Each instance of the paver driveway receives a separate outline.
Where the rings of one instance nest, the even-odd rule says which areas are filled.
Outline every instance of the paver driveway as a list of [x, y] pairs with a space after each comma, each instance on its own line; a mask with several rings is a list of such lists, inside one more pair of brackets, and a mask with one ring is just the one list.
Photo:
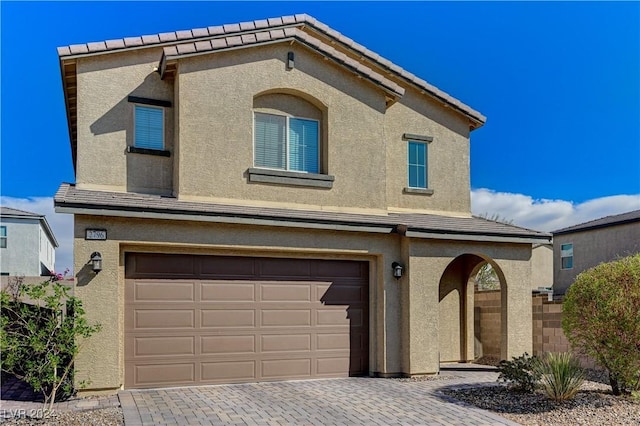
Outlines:
[[402, 381], [391, 379], [355, 378], [260, 383], [146, 390], [121, 391], [119, 395], [127, 426], [168, 424], [189, 425], [352, 425], [511, 425], [516, 424], [489, 412], [454, 401], [442, 395], [438, 390], [450, 386], [461, 386], [486, 382], [495, 382], [496, 373], [466, 371], [443, 372], [451, 378], [446, 380]]

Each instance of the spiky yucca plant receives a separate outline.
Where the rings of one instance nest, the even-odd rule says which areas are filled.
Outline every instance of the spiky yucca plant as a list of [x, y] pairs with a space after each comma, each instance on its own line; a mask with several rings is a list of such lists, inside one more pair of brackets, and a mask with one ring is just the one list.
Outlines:
[[549, 353], [537, 360], [535, 368], [540, 375], [540, 379], [541, 387], [548, 397], [556, 401], [560, 401], [570, 399], [576, 395], [585, 379], [585, 372], [578, 359], [568, 352], [561, 353]]

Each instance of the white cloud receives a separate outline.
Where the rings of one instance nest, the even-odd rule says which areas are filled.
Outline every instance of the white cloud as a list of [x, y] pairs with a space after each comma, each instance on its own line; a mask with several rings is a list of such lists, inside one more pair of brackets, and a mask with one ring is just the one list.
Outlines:
[[45, 215], [59, 245], [56, 251], [56, 257], [55, 266], [56, 272], [62, 272], [68, 268], [72, 274], [73, 270], [73, 215], [69, 214], [65, 214], [55, 213], [54, 208], [53, 197], [40, 197], [18, 198], [3, 196], [0, 199], [0, 205], [39, 214]]
[[497, 192], [483, 188], [471, 191], [472, 212], [476, 215], [497, 215], [501, 218], [513, 221], [513, 224], [527, 228], [546, 232], [555, 230], [607, 216], [640, 209], [640, 194], [632, 195], [615, 195], [595, 199], [576, 204], [570, 201], [541, 199], [537, 200], [529, 196], [521, 194]]

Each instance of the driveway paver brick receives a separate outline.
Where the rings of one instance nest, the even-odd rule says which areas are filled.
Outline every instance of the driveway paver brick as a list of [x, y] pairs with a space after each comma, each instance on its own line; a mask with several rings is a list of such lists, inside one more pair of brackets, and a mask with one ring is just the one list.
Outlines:
[[475, 386], [495, 382], [498, 374], [494, 371], [451, 371], [443, 370], [440, 374], [451, 376], [446, 380], [400, 381], [391, 379], [369, 378], [354, 378], [258, 383], [125, 391], [119, 393], [126, 425], [295, 425], [437, 425], [441, 426], [464, 425], [515, 425], [517, 424], [490, 412], [457, 401], [442, 394], [439, 390], [449, 387]]

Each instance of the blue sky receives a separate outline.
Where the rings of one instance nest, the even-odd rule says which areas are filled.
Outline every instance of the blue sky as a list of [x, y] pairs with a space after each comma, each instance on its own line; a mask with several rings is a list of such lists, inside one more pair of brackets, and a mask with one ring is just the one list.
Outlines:
[[[496, 213], [526, 227], [549, 230], [609, 214], [640, 208], [640, 3], [552, 2], [232, 2], [1, 2], [1, 190], [2, 203], [49, 214], [51, 198], [62, 181], [74, 182], [56, 46], [231, 23], [305, 12], [424, 79], [489, 117], [485, 126], [471, 134], [471, 182], [474, 213]], [[49, 218], [55, 226], [59, 221], [61, 232], [69, 232], [70, 218]]]

